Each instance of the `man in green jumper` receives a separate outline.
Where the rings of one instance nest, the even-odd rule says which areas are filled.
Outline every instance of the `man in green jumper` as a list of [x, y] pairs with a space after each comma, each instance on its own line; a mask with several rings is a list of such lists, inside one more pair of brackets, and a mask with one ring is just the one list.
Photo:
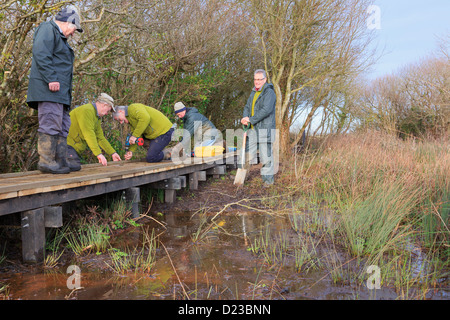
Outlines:
[[103, 92], [95, 102], [80, 106], [70, 112], [71, 124], [67, 140], [68, 148], [67, 155], [67, 159], [71, 166], [80, 166], [80, 155], [88, 146], [100, 163], [106, 167], [107, 161], [105, 157], [102, 153], [102, 149], [108, 154], [112, 155], [113, 161], [121, 161], [120, 157], [105, 137], [101, 125], [101, 118], [106, 115], [112, 110], [115, 111], [113, 98]]
[[170, 159], [170, 154], [168, 150], [163, 149], [170, 143], [174, 129], [172, 123], [163, 113], [156, 109], [139, 103], [135, 103], [127, 106], [118, 106], [117, 111], [113, 114], [113, 118], [122, 124], [125, 123], [130, 124], [132, 135], [129, 141], [131, 145], [130, 149], [125, 155], [125, 160], [131, 160], [133, 153], [137, 148], [136, 142], [137, 138], [142, 137], [146, 142], [146, 146], [148, 143], [148, 148], [146, 157], [146, 161], [150, 163], [159, 162], [165, 159]]

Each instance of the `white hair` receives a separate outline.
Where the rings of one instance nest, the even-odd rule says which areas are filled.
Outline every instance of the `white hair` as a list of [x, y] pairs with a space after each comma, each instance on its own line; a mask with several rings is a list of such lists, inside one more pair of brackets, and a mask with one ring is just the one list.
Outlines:
[[267, 77], [266, 73], [264, 69], [257, 69], [256, 71], [255, 69], [254, 75], [261, 73], [265, 79]]
[[116, 106], [116, 111], [112, 114], [113, 118], [115, 118], [119, 116], [119, 111], [124, 111], [126, 110], [126, 106]]

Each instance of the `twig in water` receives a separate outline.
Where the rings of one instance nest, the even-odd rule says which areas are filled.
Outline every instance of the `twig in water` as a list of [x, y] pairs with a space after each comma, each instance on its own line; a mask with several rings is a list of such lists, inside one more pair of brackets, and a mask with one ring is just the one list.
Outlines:
[[181, 281], [175, 268], [173, 264], [169, 254], [166, 248], [162, 242], [160, 240], [160, 242], [164, 249], [168, 257], [172, 267], [174, 271], [179, 283], [181, 286], [183, 290], [184, 294], [189, 301], [190, 299], [184, 288], [184, 286]]

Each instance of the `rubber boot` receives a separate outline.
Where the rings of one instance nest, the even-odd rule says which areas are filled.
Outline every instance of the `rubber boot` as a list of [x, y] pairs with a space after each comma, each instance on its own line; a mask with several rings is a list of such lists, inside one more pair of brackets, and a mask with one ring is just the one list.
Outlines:
[[44, 133], [38, 132], [38, 152], [40, 157], [39, 159], [38, 168], [41, 172], [45, 173], [60, 174], [66, 174], [70, 172], [70, 168], [66, 167], [61, 168], [59, 164], [56, 161], [56, 156], [57, 142], [58, 136], [49, 135]]
[[163, 149], [162, 151], [164, 155], [163, 161], [164, 160], [171, 160], [171, 155], [172, 149]]
[[81, 170], [81, 166], [78, 164], [67, 160], [67, 140], [65, 137], [59, 136], [58, 135], [57, 142], [56, 155], [55, 159], [58, 164], [59, 164], [61, 168], [68, 167], [72, 173], [72, 171], [77, 171]]
[[[67, 161], [69, 168], [71, 168], [71, 171], [76, 171], [81, 170], [81, 162], [80, 158], [77, 153], [75, 149], [71, 146], [67, 145], [66, 161]], [[77, 170], [75, 169], [80, 168]]]

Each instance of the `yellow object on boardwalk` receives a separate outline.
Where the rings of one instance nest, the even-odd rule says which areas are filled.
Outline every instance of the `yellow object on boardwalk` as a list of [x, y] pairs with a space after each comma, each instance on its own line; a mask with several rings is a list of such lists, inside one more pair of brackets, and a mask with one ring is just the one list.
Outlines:
[[197, 157], [210, 157], [218, 155], [223, 154], [224, 148], [220, 146], [204, 146], [200, 147], [196, 147], [194, 150], [194, 155]]

